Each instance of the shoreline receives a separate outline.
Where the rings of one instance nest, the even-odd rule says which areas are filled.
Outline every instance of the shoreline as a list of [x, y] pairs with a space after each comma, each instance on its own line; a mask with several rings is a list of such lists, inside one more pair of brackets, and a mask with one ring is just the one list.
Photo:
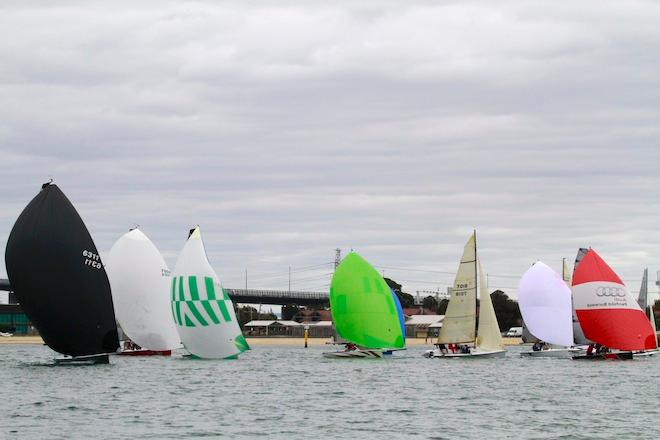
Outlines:
[[[300, 337], [258, 337], [256, 338], [245, 338], [250, 346], [304, 346], [304, 338]], [[11, 336], [9, 337], [0, 337], [0, 345], [34, 345], [43, 344], [43, 339], [39, 336]], [[423, 338], [408, 338], [406, 341], [406, 346], [433, 346], [435, 338], [430, 338], [427, 340]], [[331, 338], [308, 338], [308, 346], [323, 346], [330, 342]], [[522, 343], [521, 338], [503, 338], [503, 342], [505, 346], [518, 345]]]

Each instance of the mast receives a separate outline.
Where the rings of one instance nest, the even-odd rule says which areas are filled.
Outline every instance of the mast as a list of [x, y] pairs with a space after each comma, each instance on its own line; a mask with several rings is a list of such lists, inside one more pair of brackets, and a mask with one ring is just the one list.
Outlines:
[[[477, 298], [479, 290], [478, 289], [478, 277], [477, 268], [478, 264], [477, 263], [478, 259], [477, 250], [477, 244], [476, 229], [473, 229], [474, 241], [474, 271], [475, 301], [474, 305], [475, 311], [475, 317], [477, 314]], [[476, 339], [475, 342], [476, 345]], [[477, 326], [478, 328], [478, 323]]]

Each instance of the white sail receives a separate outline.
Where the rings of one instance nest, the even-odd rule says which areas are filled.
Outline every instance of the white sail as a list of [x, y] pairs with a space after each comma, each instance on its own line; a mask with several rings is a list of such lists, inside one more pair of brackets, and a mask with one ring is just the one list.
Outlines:
[[648, 268], [644, 268], [643, 277], [638, 298], [638, 303], [641, 309], [645, 311], [647, 307], [648, 285]]
[[504, 350], [502, 338], [492, 302], [488, 289], [487, 283], [479, 259], [478, 261], [480, 284], [480, 297], [479, 318], [478, 333], [476, 341], [476, 346], [482, 350], [491, 351]]
[[571, 283], [571, 277], [569, 268], [565, 258], [563, 258], [562, 261], [562, 278], [565, 283], [570, 287]]
[[171, 306], [177, 330], [186, 349], [192, 354], [201, 358], [221, 359], [234, 357], [249, 348], [239, 326], [232, 302], [220, 284], [217, 275], [209, 263], [202, 240], [200, 229], [198, 227], [193, 230], [179, 256], [173, 274], [171, 290]]
[[[583, 331], [577, 316], [577, 314], [574, 306], [573, 305], [572, 314], [573, 327], [574, 343], [577, 345], [586, 345], [593, 344], [594, 342], [586, 338]], [[575, 261], [573, 269], [573, 274], [574, 274], [578, 266], [586, 254], [588, 250], [587, 248], [579, 248]]]
[[469, 343], [475, 341], [476, 313], [476, 292], [477, 288], [476, 269], [476, 238], [474, 232], [466, 243], [459, 266], [452, 291], [438, 339], [438, 343]]
[[539, 339], [549, 343], [561, 346], [573, 346], [572, 306], [571, 291], [564, 280], [547, 265], [539, 261], [526, 271], [519, 283], [518, 290], [518, 303], [524, 322], [531, 333]]
[[649, 317], [653, 331], [654, 335], [656, 335], [655, 340], [656, 349], [658, 347], [657, 340], [657, 330], [655, 322], [655, 318], [654, 314], [653, 305], [649, 306]]
[[162, 256], [156, 247], [140, 229], [134, 229], [121, 237], [110, 250], [105, 266], [110, 282], [116, 318], [124, 332], [134, 342], [143, 348], [154, 350], [170, 350], [181, 346], [180, 340], [172, 318], [169, 299], [170, 273]]
[[[646, 313], [647, 307], [649, 311], [648, 317], [652, 327], [654, 334], [657, 334], [654, 315], [653, 304], [648, 305], [648, 268], [644, 268], [643, 277], [638, 298], [638, 303], [641, 309]], [[655, 340], [657, 349], [657, 335]]]

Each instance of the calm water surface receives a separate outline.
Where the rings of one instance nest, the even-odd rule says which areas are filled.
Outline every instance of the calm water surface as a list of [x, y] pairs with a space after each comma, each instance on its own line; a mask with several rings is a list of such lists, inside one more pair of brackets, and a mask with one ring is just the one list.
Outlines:
[[320, 357], [324, 347], [256, 347], [236, 361], [189, 360], [180, 357], [112, 358], [109, 366], [53, 366], [54, 351], [40, 345], [0, 346], [0, 378], [3, 390], [0, 408], [0, 438], [5, 439], [165, 439], [169, 438], [368, 439], [414, 438], [425, 439], [491, 439], [510, 438], [543, 439], [660, 439], [660, 357], [624, 362], [581, 362], [551, 359], [519, 359], [519, 347], [510, 348], [506, 358], [487, 360], [430, 360], [419, 357], [424, 348], [416, 347], [400, 353], [402, 357], [383, 360], [331, 360]]

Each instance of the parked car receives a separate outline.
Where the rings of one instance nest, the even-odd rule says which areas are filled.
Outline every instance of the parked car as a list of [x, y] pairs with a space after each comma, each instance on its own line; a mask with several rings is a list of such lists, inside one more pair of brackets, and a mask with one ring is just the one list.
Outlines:
[[521, 327], [512, 327], [506, 332], [505, 337], [522, 337], [523, 333], [523, 328]]

